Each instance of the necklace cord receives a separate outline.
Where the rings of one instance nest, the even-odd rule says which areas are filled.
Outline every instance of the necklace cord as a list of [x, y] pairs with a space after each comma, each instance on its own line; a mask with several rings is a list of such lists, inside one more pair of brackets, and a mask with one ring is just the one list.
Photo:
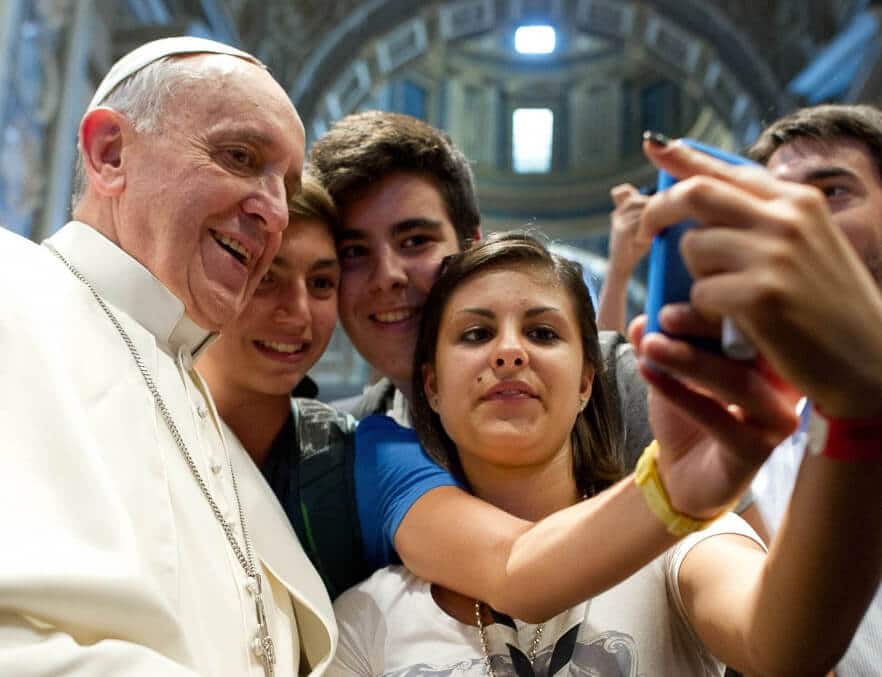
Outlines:
[[258, 589], [260, 585], [259, 577], [256, 569], [242, 505], [239, 494], [237, 478], [231, 462], [230, 467], [231, 478], [244, 540], [244, 554], [236, 538], [231, 524], [225, 519], [219, 507], [210, 492], [165, 402], [133, 341], [111, 309], [87, 278], [76, 268], [53, 246], [48, 244], [44, 244], [89, 291], [102, 310], [114, 326], [126, 345], [167, 427], [216, 519], [221, 526], [232, 549], [247, 576], [257, 581]]
[[[475, 598], [474, 607], [475, 621], [478, 631], [480, 641], [485, 672], [490, 677], [496, 677], [496, 673], [492, 666], [486, 633], [481, 613], [482, 609], [482, 603]], [[544, 628], [544, 622], [535, 626], [534, 636], [527, 651], [527, 659], [532, 667], [535, 660], [539, 647]]]

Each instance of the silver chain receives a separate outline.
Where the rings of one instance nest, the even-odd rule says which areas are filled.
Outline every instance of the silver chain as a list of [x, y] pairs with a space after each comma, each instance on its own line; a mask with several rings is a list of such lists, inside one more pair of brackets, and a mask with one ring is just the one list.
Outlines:
[[[474, 612], [480, 640], [482, 653], [482, 657], [486, 673], [490, 677], [496, 677], [496, 674], [492, 666], [485, 629], [481, 615], [481, 608], [482, 604], [477, 598], [474, 602]], [[536, 626], [533, 638], [527, 652], [527, 657], [531, 665], [534, 663], [539, 647], [544, 628], [544, 624], [541, 623]]]
[[168, 429], [222, 530], [246, 575], [250, 578], [249, 589], [254, 596], [258, 630], [252, 642], [252, 649], [261, 662], [266, 677], [273, 677], [275, 673], [274, 667], [276, 660], [274, 644], [269, 632], [262, 596], [261, 580], [256, 568], [239, 491], [236, 474], [231, 462], [229, 464], [230, 474], [244, 542], [244, 552], [237, 541], [232, 524], [225, 519], [194, 461], [180, 432], [153, 379], [133, 341], [102, 297], [87, 279], [50, 244], [45, 245], [90, 292], [95, 300], [114, 326], [126, 345]]
[[247, 576], [255, 581], [259, 590], [260, 582], [255, 565], [248, 535], [244, 513], [239, 495], [237, 479], [231, 463], [230, 466], [231, 479], [244, 541], [244, 554], [235, 536], [232, 525], [226, 520], [210, 492], [183, 439], [175, 422], [158, 389], [152, 376], [146, 367], [132, 339], [122, 326], [118, 319], [88, 279], [51, 245], [44, 245], [59, 259], [78, 280], [86, 286], [100, 307], [110, 320], [127, 346], [146, 385], [166, 425], [216, 519], [221, 526], [232, 549]]

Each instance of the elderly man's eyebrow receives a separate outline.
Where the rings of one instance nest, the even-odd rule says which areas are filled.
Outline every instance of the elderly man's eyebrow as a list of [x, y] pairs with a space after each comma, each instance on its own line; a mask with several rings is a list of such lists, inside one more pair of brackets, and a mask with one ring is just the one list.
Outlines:
[[220, 142], [225, 141], [236, 141], [248, 143], [255, 145], [269, 146], [274, 145], [277, 141], [274, 137], [259, 129], [247, 124], [241, 124], [215, 130], [215, 134], [209, 133], [208, 139], [213, 139]]
[[[205, 140], [213, 145], [221, 145], [235, 142], [247, 144], [251, 146], [264, 148], [276, 146], [278, 139], [267, 133], [246, 123], [208, 132]], [[288, 200], [300, 193], [302, 184], [301, 179], [301, 171], [287, 173], [284, 179]]]

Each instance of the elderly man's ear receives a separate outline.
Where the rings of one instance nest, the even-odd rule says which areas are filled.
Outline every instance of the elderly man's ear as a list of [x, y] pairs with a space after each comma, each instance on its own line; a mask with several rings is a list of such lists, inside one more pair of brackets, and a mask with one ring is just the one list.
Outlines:
[[89, 185], [103, 196], [116, 196], [125, 188], [125, 166], [123, 149], [126, 141], [131, 139], [134, 131], [125, 116], [111, 109], [99, 107], [86, 114], [80, 126], [80, 142], [85, 170]]

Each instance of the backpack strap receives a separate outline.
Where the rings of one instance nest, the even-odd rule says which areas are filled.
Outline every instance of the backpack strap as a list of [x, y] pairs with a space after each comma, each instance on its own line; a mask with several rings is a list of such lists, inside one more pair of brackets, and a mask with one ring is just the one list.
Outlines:
[[323, 579], [332, 599], [370, 574], [365, 559], [355, 497], [354, 470], [354, 434], [356, 423], [352, 417], [315, 400], [295, 399], [292, 404], [299, 454], [299, 463], [291, 478], [292, 485], [296, 484], [299, 501], [299, 516], [292, 521], [307, 552]]

